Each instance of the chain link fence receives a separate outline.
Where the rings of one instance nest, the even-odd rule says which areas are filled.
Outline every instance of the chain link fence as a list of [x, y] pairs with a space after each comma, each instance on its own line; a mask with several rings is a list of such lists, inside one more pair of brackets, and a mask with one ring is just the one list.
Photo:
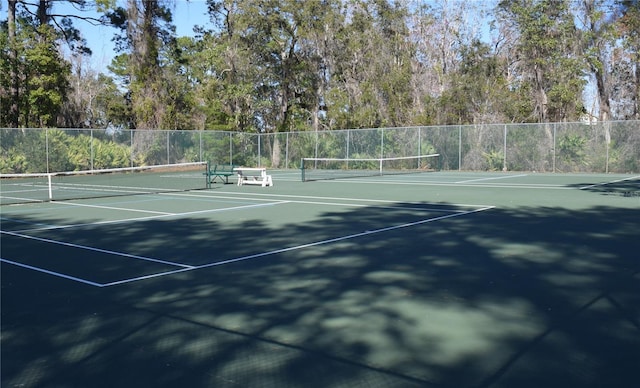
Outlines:
[[587, 124], [583, 123], [508, 124], [365, 129], [264, 134], [212, 131], [29, 129], [0, 129], [0, 173], [38, 173], [168, 164], [186, 162], [209, 161], [213, 163], [292, 169], [299, 168], [302, 157], [331, 158], [383, 158], [412, 156], [440, 153], [439, 168], [443, 170], [494, 171], [580, 172], [599, 173], [640, 173], [640, 121], [617, 121]]

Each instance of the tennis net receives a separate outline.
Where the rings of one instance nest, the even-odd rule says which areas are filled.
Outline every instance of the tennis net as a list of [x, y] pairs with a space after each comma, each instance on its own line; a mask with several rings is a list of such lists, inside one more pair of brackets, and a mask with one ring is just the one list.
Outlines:
[[197, 162], [152, 166], [136, 167], [34, 174], [0, 174], [0, 205], [39, 202], [132, 195], [175, 192], [202, 189], [206, 188], [206, 180], [207, 162]]
[[431, 171], [437, 170], [439, 158], [439, 154], [424, 155], [403, 157], [375, 158], [358, 159], [356, 158], [303, 158], [301, 164], [302, 182], [311, 181], [350, 178], [413, 173]]

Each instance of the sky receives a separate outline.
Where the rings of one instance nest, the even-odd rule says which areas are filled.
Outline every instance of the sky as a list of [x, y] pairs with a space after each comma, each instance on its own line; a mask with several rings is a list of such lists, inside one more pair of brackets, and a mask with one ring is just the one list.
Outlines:
[[[81, 31], [93, 53], [90, 62], [92, 68], [99, 72], [107, 72], [106, 68], [111, 62], [115, 55], [113, 42], [111, 41], [116, 31], [114, 28], [102, 26], [94, 26], [85, 22], [77, 21], [73, 23]], [[172, 9], [177, 36], [194, 36], [193, 27], [197, 25], [206, 25], [210, 22], [207, 13], [207, 6], [205, 0], [175, 0], [175, 5]], [[57, 6], [63, 12], [65, 6], [69, 8], [68, 3], [62, 2]], [[117, 0], [124, 6], [126, 2], [123, 0]], [[58, 12], [58, 8], [54, 9]]]
[[[108, 72], [107, 67], [115, 56], [114, 45], [112, 39], [117, 31], [113, 27], [100, 26], [96, 26], [80, 20], [74, 20], [74, 24], [82, 33], [88, 44], [93, 54], [89, 60], [90, 65], [96, 72]], [[172, 9], [174, 18], [173, 22], [176, 27], [177, 36], [194, 36], [193, 27], [196, 25], [206, 25], [210, 22], [207, 13], [207, 6], [205, 0], [174, 0], [175, 4], [174, 8]], [[79, 14], [86, 16], [99, 17], [99, 13], [93, 12], [81, 13], [71, 6], [65, 0], [58, 3], [54, 4], [53, 12], [58, 14], [69, 13]], [[6, 4], [4, 4], [0, 13], [2, 19], [6, 19]], [[127, 4], [125, 0], [118, 0], [123, 5]], [[7, 2], [4, 0], [0, 0], [3, 3]]]

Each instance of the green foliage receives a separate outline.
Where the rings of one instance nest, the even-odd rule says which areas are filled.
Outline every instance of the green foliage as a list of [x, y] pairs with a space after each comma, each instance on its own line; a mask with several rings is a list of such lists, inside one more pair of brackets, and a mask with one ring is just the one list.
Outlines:
[[130, 103], [128, 104], [126, 94], [121, 91], [116, 84], [114, 79], [101, 74], [97, 80], [102, 86], [95, 97], [95, 107], [101, 119], [100, 122], [103, 127], [110, 126], [118, 128], [129, 128], [133, 120]]
[[587, 142], [586, 138], [580, 135], [576, 134], [568, 134], [561, 137], [558, 142], [558, 151], [562, 159], [568, 162], [575, 164], [580, 164], [585, 162], [585, 146]]
[[[15, 44], [10, 45], [4, 28], [2, 28], [1, 40], [8, 43], [4, 47], [12, 47], [16, 54], [16, 60], [11, 62], [8, 50], [2, 50], [0, 57], [0, 66], [4, 75], [0, 78], [0, 83], [4, 90], [9, 90], [14, 86], [18, 88], [16, 97], [0, 92], [0, 103], [4, 112], [8, 112], [10, 104], [15, 104], [20, 108], [18, 120], [21, 126], [32, 126], [51, 127], [56, 125], [63, 104], [67, 97], [69, 85], [68, 80], [71, 68], [68, 62], [61, 57], [56, 43], [57, 37], [55, 30], [50, 26], [46, 24], [35, 27], [27, 23], [27, 19], [20, 19], [17, 30]], [[0, 126], [12, 125], [10, 116], [2, 114], [0, 118]], [[18, 75], [15, 80], [8, 77], [13, 71]]]
[[514, 1], [504, 0], [499, 3], [499, 10], [505, 14], [505, 18], [513, 20], [515, 28], [520, 35], [516, 48], [521, 64], [518, 68], [525, 90], [529, 91], [531, 100], [535, 101], [535, 109], [539, 121], [547, 122], [576, 120], [582, 110], [581, 100], [583, 91], [586, 62], [579, 52], [577, 42], [579, 38], [568, 0], [532, 0]]
[[[587, 70], [618, 83], [597, 88], [610, 91], [614, 116], [637, 117], [638, 85], [634, 72], [638, 43], [638, 2], [614, 1], [616, 13], [608, 12], [611, 1], [597, 0], [575, 4], [568, 0], [502, 0], [494, 10], [497, 44], [489, 46], [486, 36], [461, 25], [471, 11], [446, 1], [412, 6], [388, 0], [319, 0], [299, 1], [207, 0], [211, 25], [199, 26], [195, 37], [177, 37], [171, 21], [171, 1], [131, 1], [99, 0], [77, 4], [94, 6], [120, 33], [114, 37], [118, 54], [109, 67], [111, 76], [86, 77], [78, 75], [86, 70], [74, 56], [74, 73], [58, 51], [64, 37], [71, 40], [74, 54], [81, 52], [82, 40], [68, 18], [24, 12], [18, 15], [17, 39], [10, 41], [6, 22], [0, 29], [0, 125], [16, 126], [12, 111], [19, 107], [19, 126], [57, 127], [82, 126], [126, 128], [227, 130], [253, 133], [438, 124], [470, 124], [474, 123], [576, 121], [585, 110], [582, 102]], [[95, 82], [90, 89], [81, 87], [70, 94], [69, 77], [78, 85], [84, 80]], [[34, 10], [39, 2], [23, 3], [24, 9]], [[16, 82], [19, 90], [15, 96], [8, 94]], [[477, 2], [468, 8], [489, 10]], [[10, 47], [19, 55], [12, 62]]]
[[83, 134], [70, 138], [67, 153], [70, 163], [73, 167], [72, 170], [76, 170], [90, 169], [92, 166], [93, 149], [92, 142], [92, 138]]
[[503, 169], [504, 159], [504, 155], [502, 151], [497, 151], [494, 150], [490, 151], [481, 153], [486, 163], [486, 168], [490, 171], [500, 171]]
[[70, 132], [55, 129], [38, 131], [32, 130], [26, 131], [6, 130], [2, 134], [3, 141], [0, 156], [0, 173], [37, 173], [126, 167], [130, 166], [130, 146], [107, 139], [103, 139], [83, 133]]
[[28, 165], [29, 165], [27, 156], [23, 153], [16, 149], [11, 148], [5, 153], [4, 151], [0, 159], [0, 173], [23, 173], [28, 172]]
[[71, 138], [63, 131], [54, 129], [53, 130], [49, 130], [44, 133], [47, 139], [48, 148], [47, 149], [48, 158], [47, 163], [49, 171], [66, 171], [73, 170], [74, 167], [69, 158]]
[[12, 69], [15, 65], [11, 60], [9, 51], [11, 48], [8, 35], [8, 31], [5, 23], [0, 23], [0, 89], [4, 92], [0, 92], [0, 127], [11, 125], [12, 119], [10, 116], [11, 106], [13, 100], [10, 93], [12, 80]]
[[69, 137], [68, 145], [67, 156], [73, 170], [78, 171], [92, 169], [100, 169], [130, 167], [130, 151], [128, 146], [109, 141], [100, 140], [85, 134]]

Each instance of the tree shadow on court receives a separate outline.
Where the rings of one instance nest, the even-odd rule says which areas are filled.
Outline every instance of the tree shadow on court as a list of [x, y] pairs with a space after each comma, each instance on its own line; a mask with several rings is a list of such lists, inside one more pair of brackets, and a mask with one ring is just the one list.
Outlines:
[[576, 184], [569, 186], [571, 187], [604, 195], [612, 196], [633, 197], [640, 198], [640, 180], [636, 178], [637, 179], [631, 179], [619, 180], [602, 184]]
[[[441, 204], [460, 213], [444, 213], [428, 204], [401, 203], [384, 207], [373, 206], [327, 211], [306, 222], [276, 223], [239, 213], [232, 222], [199, 217], [94, 226], [56, 231], [55, 240], [127, 253], [131, 258], [73, 248], [59, 252], [49, 244], [17, 247], [25, 242], [11, 241], [2, 249], [5, 260], [22, 249], [36, 249], [26, 255], [45, 267], [58, 257], [56, 269], [84, 279], [105, 282], [175, 270], [167, 264], [139, 259], [154, 258], [195, 266], [231, 260], [236, 262], [102, 288], [2, 264], [2, 386], [48, 387], [61, 386], [321, 387], [360, 386], [385, 387], [567, 387], [636, 386], [640, 345], [639, 210], [603, 207], [574, 211], [558, 208], [494, 209], [466, 214], [464, 208]], [[424, 220], [445, 215], [452, 216], [431, 222]], [[54, 224], [57, 220], [30, 220]]]

